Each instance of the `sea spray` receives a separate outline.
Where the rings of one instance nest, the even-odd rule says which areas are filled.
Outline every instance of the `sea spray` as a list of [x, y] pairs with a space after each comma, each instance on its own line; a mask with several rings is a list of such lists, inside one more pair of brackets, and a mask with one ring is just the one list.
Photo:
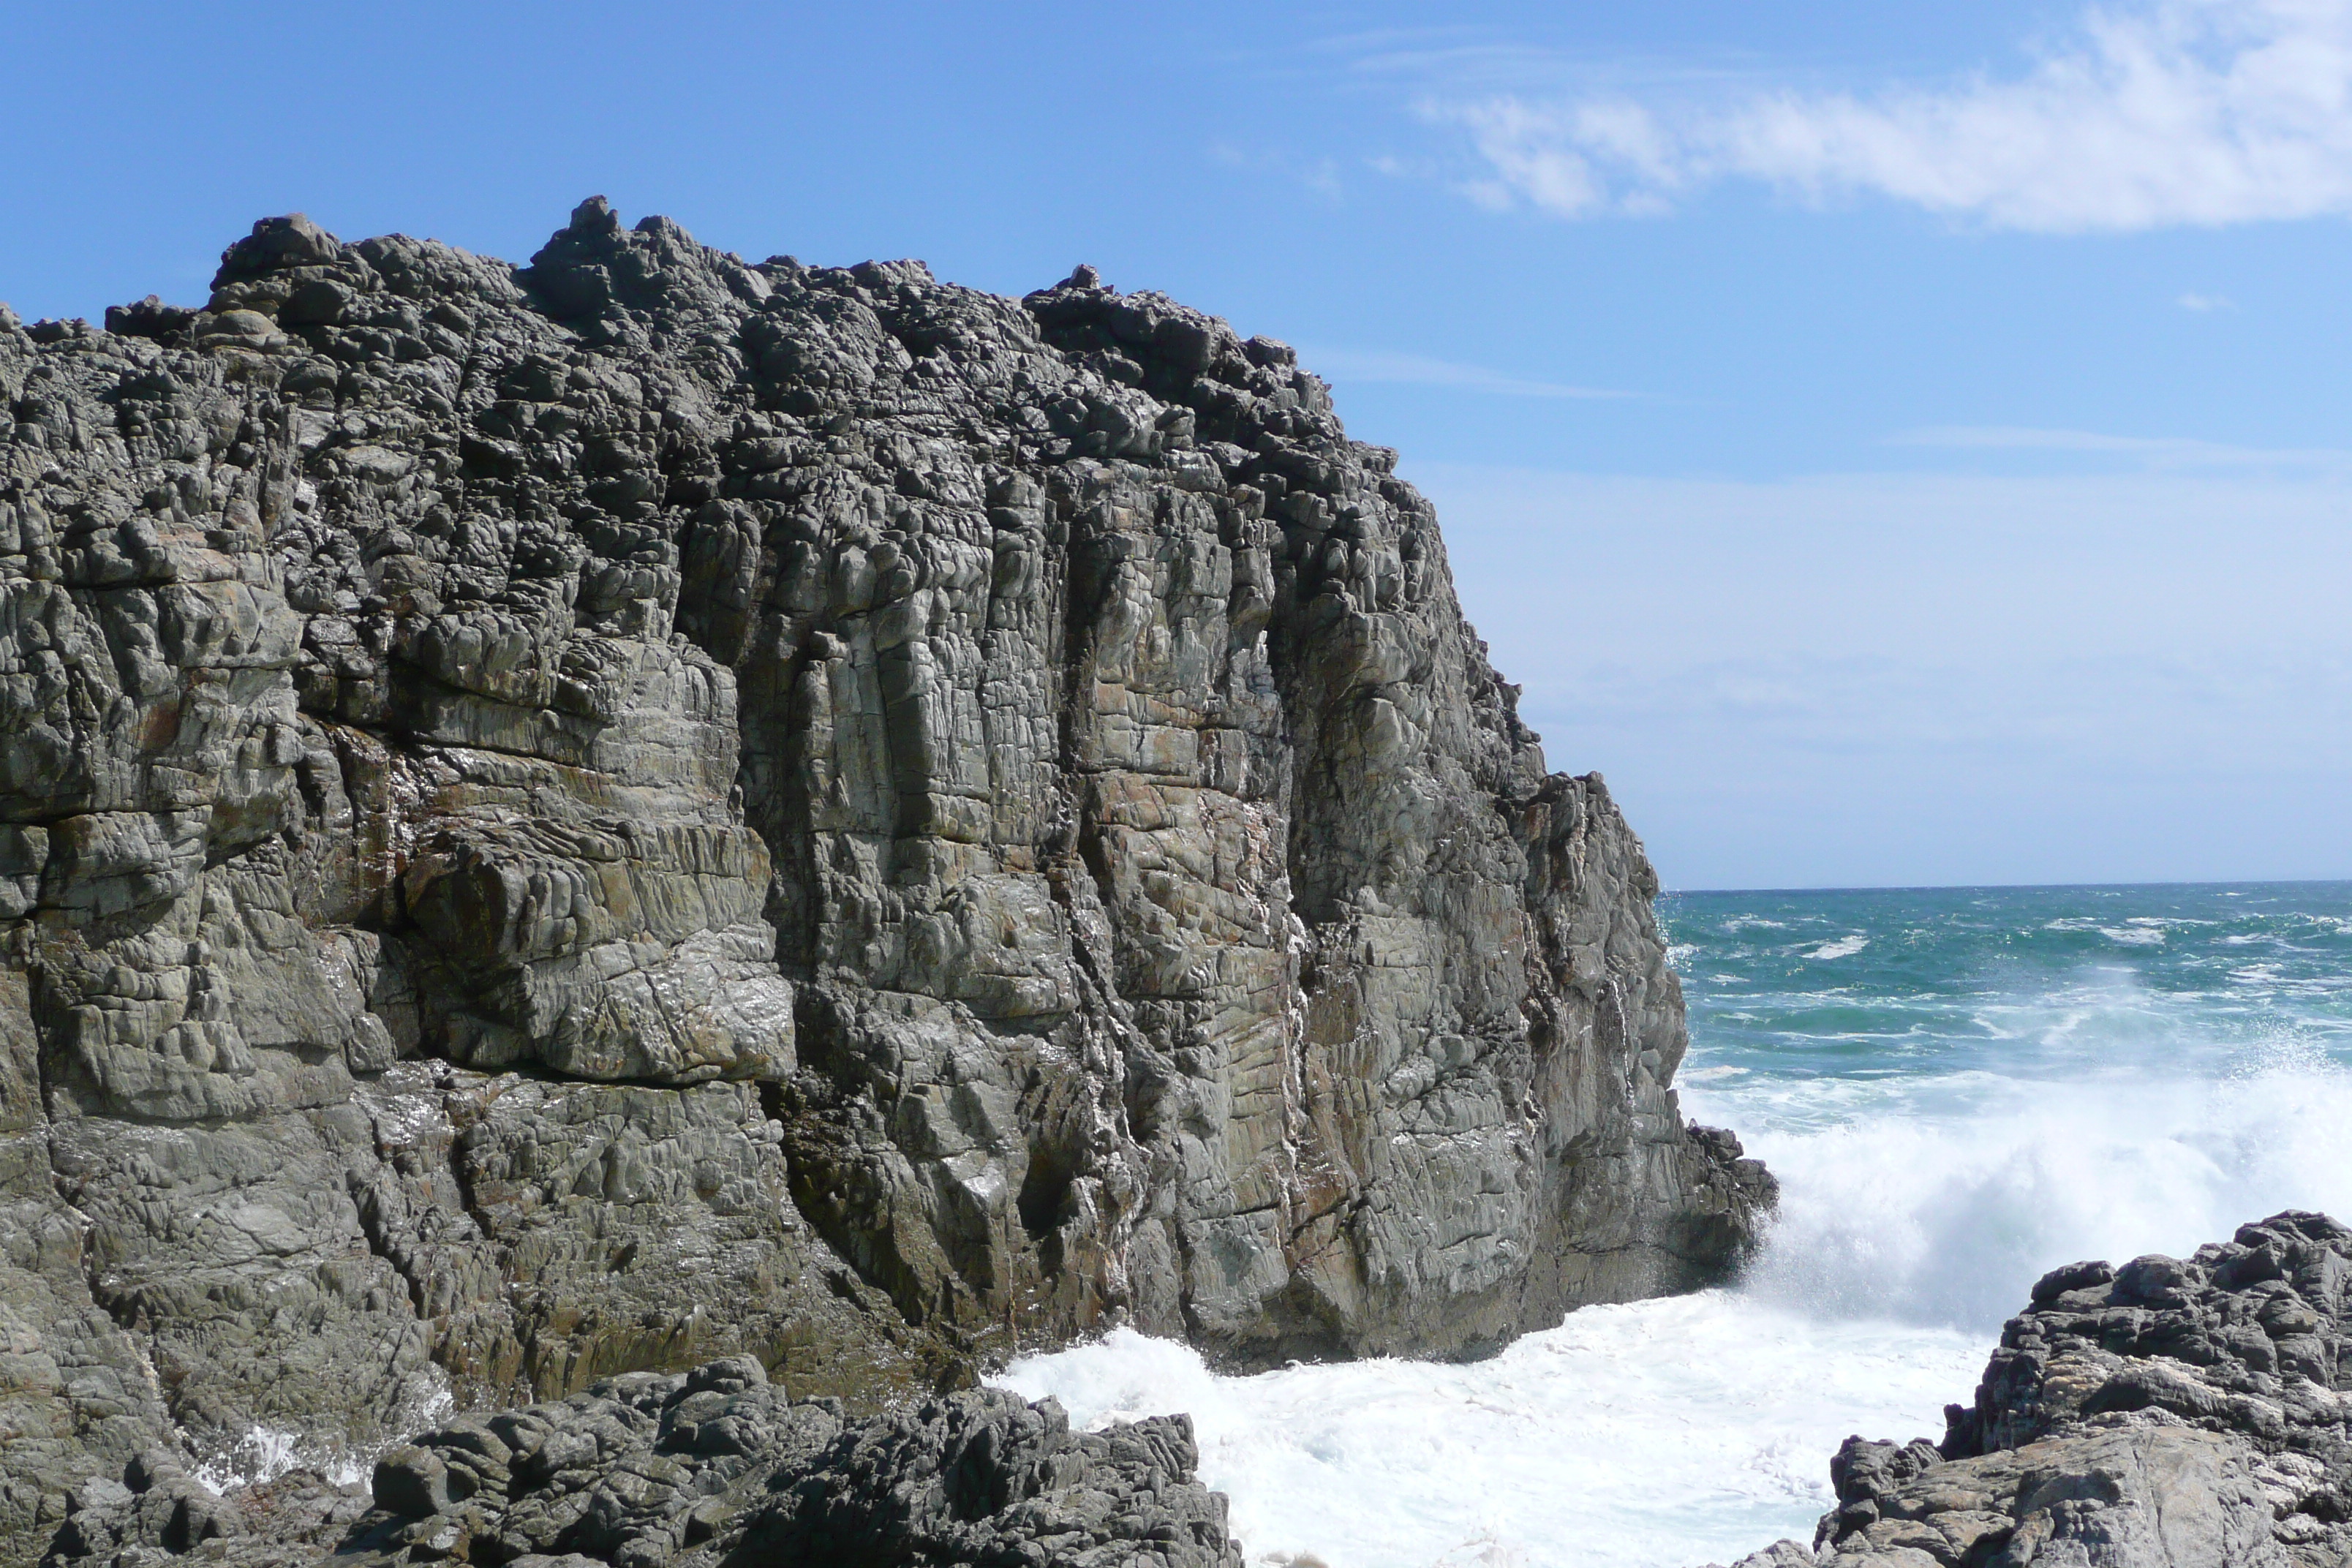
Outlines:
[[1016, 1362], [997, 1381], [1030, 1397], [1057, 1396], [1081, 1427], [1181, 1409], [1192, 1413], [1202, 1447], [1202, 1479], [1232, 1498], [1232, 1527], [1255, 1563], [1317, 1557], [1331, 1568], [1386, 1568], [1477, 1563], [1542, 1568], [1602, 1563], [1675, 1568], [1713, 1556], [1727, 1561], [1785, 1533], [1805, 1533], [1832, 1503], [1824, 1458], [1848, 1433], [1939, 1429], [1942, 1402], [1974, 1382], [1988, 1346], [1960, 1331], [1892, 1324], [1836, 1324], [1712, 1290], [1675, 1300], [1582, 1310], [1559, 1329], [1526, 1337], [1492, 1360], [1465, 1365], [1380, 1360], [1218, 1378], [1186, 1347], [1118, 1330], [1097, 1345]]
[[[2352, 1125], [2352, 1076], [2329, 1065], [2277, 1069], [2223, 1079], [2107, 1078], [2040, 1083], [1993, 1079], [1884, 1085], [1853, 1098], [1852, 1120], [1822, 1130], [1755, 1129], [1746, 1142], [1783, 1181], [1783, 1201], [1766, 1250], [1745, 1286], [1756, 1297], [1816, 1314], [1956, 1325], [1990, 1333], [2020, 1305], [2024, 1286], [2053, 1267], [2094, 1256], [2120, 1260], [2148, 1252], [2184, 1254], [2250, 1219], [2294, 1206], [2352, 1214], [2352, 1163], [2343, 1131]], [[1689, 1096], [1700, 1116], [1740, 1125], [1755, 1100], [1710, 1091]]]
[[1333, 1568], [1669, 1568], [1734, 1558], [1785, 1534], [1805, 1538], [1829, 1500], [1826, 1458], [1844, 1436], [1936, 1436], [1945, 1402], [1968, 1399], [1999, 1326], [2043, 1269], [2076, 1258], [2183, 1251], [2284, 1206], [2352, 1211], [2352, 885], [2185, 889], [1973, 889], [1677, 896], [1664, 906], [1691, 1005], [1693, 1047], [1681, 1077], [1686, 1110], [1737, 1130], [1783, 1181], [1782, 1208], [1762, 1257], [1737, 1289], [1585, 1311], [1469, 1366], [1372, 1362], [1218, 1378], [1186, 1348], [1119, 1331], [1098, 1344], [1013, 1363], [1003, 1381], [1029, 1395], [1058, 1395], [1080, 1425], [1187, 1409], [1202, 1436], [1203, 1478], [1232, 1496], [1234, 1527], [1257, 1563], [1322, 1562]]
[[1782, 1180], [1782, 1206], [1748, 1290], [1799, 1310], [1997, 1330], [2040, 1272], [2077, 1258], [2187, 1251], [2249, 1219], [2291, 1206], [2352, 1211], [2352, 1163], [2340, 1133], [2352, 1116], [2352, 885], [2292, 884], [2223, 888], [1947, 889], [1844, 893], [1682, 895], [1665, 905], [1689, 998], [1694, 1047], [1682, 1094], [1693, 1115], [1735, 1128]]

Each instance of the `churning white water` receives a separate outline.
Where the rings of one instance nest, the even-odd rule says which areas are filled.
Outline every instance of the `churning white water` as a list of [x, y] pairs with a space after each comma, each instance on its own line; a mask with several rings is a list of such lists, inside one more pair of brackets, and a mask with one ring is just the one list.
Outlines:
[[1826, 1460], [1844, 1436], [1940, 1436], [1944, 1404], [1969, 1398], [2000, 1325], [2043, 1269], [2082, 1258], [2186, 1251], [2284, 1206], [2352, 1211], [2352, 886], [1684, 895], [1664, 910], [1692, 1002], [1694, 1047], [1682, 1081], [1688, 1111], [1738, 1130], [1783, 1182], [1782, 1210], [1763, 1258], [1738, 1287], [1675, 1300], [1591, 1309], [1471, 1366], [1377, 1361], [1219, 1378], [1185, 1347], [1120, 1331], [1097, 1344], [1013, 1363], [997, 1381], [1031, 1397], [1055, 1394], [1081, 1426], [1178, 1410], [1193, 1415], [1206, 1481], [1230, 1496], [1233, 1525], [1254, 1563], [1337, 1568], [1671, 1568], [1732, 1560], [1787, 1534], [1805, 1539], [1831, 1500]]
[[1174, 1410], [1190, 1411], [1201, 1442], [1202, 1479], [1232, 1498], [1232, 1526], [1255, 1564], [1320, 1562], [1335, 1568], [1410, 1564], [1680, 1564], [1738, 1556], [1785, 1533], [1806, 1533], [1831, 1500], [1823, 1459], [1847, 1432], [1939, 1430], [1941, 1402], [1974, 1381], [1985, 1352], [1979, 1336], [1881, 1323], [1833, 1325], [1718, 1291], [1669, 1300], [1591, 1309], [1470, 1366], [1391, 1361], [1292, 1368], [1245, 1378], [1214, 1377], [1187, 1347], [1119, 1330], [1099, 1344], [1017, 1363], [999, 1381], [1030, 1397], [1058, 1396], [1079, 1426]]

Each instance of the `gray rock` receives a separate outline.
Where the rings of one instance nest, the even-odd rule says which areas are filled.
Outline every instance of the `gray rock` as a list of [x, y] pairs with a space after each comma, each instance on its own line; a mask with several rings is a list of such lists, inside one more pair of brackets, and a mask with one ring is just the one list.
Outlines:
[[997, 1390], [954, 1394], [860, 1423], [845, 1418], [838, 1401], [790, 1399], [749, 1356], [666, 1377], [641, 1373], [606, 1381], [567, 1401], [460, 1419], [386, 1453], [375, 1463], [371, 1494], [300, 1475], [215, 1499], [168, 1462], [133, 1461], [123, 1485], [96, 1480], [82, 1487], [47, 1563], [134, 1568], [188, 1554], [236, 1568], [332, 1560], [362, 1568], [445, 1561], [621, 1568], [707, 1568], [751, 1563], [821, 1563], [851, 1568], [1055, 1563], [1083, 1568], [1150, 1563], [1166, 1568], [1242, 1568], [1242, 1552], [1227, 1534], [1224, 1500], [1194, 1479], [1198, 1458], [1189, 1417], [1165, 1417], [1076, 1435], [1055, 1401], [1032, 1405]]
[[1971, 1406], [1950, 1406], [1943, 1443], [1848, 1440], [1831, 1465], [1841, 1506], [1822, 1520], [1814, 1553], [1785, 1542], [1741, 1568], [2020, 1568], [2028, 1563], [2097, 1564], [2102, 1568], [2337, 1568], [2352, 1560], [2352, 1403], [2340, 1357], [2352, 1311], [2352, 1230], [2319, 1215], [2290, 1212], [2241, 1228], [2232, 1242], [2202, 1247], [2190, 1259], [2144, 1257], [2121, 1268], [2088, 1262], [2053, 1271], [2033, 1288], [2032, 1308], [2009, 1322]]
[[937, 283], [919, 263], [746, 265], [655, 217], [628, 229], [593, 200], [524, 268], [397, 236], [345, 245], [301, 217], [268, 219], [230, 248], [202, 310], [124, 306], [104, 331], [0, 316], [0, 1159], [10, 1176], [0, 1222], [0, 1563], [37, 1550], [78, 1485], [148, 1449], [249, 1475], [271, 1454], [353, 1466], [453, 1409], [568, 1396], [607, 1376], [752, 1354], [797, 1396], [838, 1395], [860, 1410], [967, 1384], [985, 1360], [1118, 1321], [1189, 1338], [1228, 1363], [1381, 1352], [1476, 1355], [1576, 1307], [1721, 1279], [1748, 1246], [1772, 1184], [1729, 1135], [1686, 1128], [1669, 1085], [1685, 1044], [1681, 997], [1650, 908], [1656, 878], [1599, 776], [1553, 775], [1456, 603], [1432, 508], [1341, 426], [1290, 350], [1087, 271], [1017, 302]]
[[1817, 1568], [1820, 1560], [1814, 1551], [1793, 1541], [1784, 1540], [1762, 1551], [1742, 1558], [1731, 1568]]

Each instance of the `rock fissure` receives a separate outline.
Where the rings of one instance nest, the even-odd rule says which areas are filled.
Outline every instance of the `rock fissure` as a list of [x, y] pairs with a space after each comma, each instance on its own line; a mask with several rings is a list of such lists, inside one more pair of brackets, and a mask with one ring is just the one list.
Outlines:
[[[413, 1311], [421, 1319], [428, 1313], [427, 1279], [415, 1268], [414, 1259], [395, 1245], [380, 1215], [373, 1212], [364, 1188], [350, 1192], [362, 1235], [371, 1251], [391, 1267], [406, 1286]], [[347, 1183], [352, 1181], [355, 1173], [347, 1172]]]

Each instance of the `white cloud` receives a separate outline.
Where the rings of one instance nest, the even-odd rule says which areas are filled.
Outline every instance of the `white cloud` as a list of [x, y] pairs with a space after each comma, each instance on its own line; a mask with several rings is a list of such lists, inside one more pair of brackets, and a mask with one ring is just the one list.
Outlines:
[[2352, 0], [2145, 0], [2137, 5], [2094, 7], [2065, 43], [2038, 50], [2029, 69], [2004, 79], [1981, 75], [1938, 86], [1893, 85], [1867, 93], [1742, 88], [1727, 94], [1543, 97], [1520, 91], [1433, 97], [1423, 112], [1467, 130], [1483, 168], [1465, 188], [1489, 205], [1500, 199], [1566, 216], [1651, 210], [1718, 180], [1752, 178], [1809, 201], [1872, 194], [1994, 226], [2042, 231], [2130, 230], [2177, 225], [2208, 226], [2352, 213]]
[[2237, 308], [2234, 301], [2224, 296], [2201, 294], [2194, 292], [2183, 292], [2176, 301], [2180, 308], [2200, 313], [2209, 313], [2218, 311], [2234, 311]]
[[1428, 385], [1506, 396], [1607, 401], [1641, 395], [1628, 391], [1587, 387], [1512, 376], [1478, 366], [1409, 354], [1300, 347], [1301, 364], [1338, 384], [1351, 382]]

